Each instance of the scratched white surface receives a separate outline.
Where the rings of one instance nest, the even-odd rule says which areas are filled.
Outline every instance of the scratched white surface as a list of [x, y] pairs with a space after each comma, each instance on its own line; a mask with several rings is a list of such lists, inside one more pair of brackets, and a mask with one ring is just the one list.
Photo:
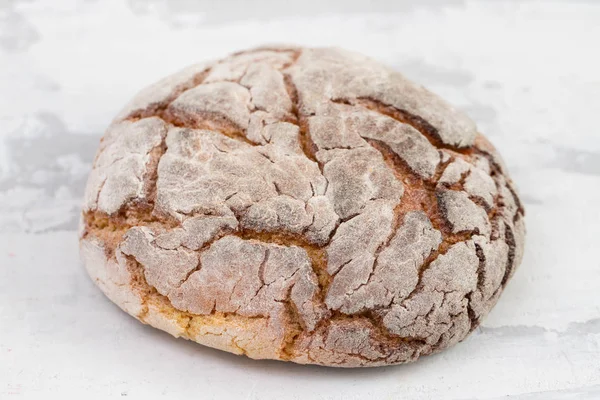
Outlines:
[[[597, 121], [600, 110], [600, 1], [464, 1], [384, 2], [304, 0], [291, 5], [280, 1], [206, 1], [128, 0], [86, 1], [0, 0], [0, 399], [100, 398], [297, 399], [600, 399], [600, 134]], [[399, 69], [466, 111], [501, 150], [525, 201], [528, 232], [525, 260], [492, 313], [470, 338], [453, 349], [410, 365], [363, 370], [340, 370], [255, 361], [205, 348], [141, 325], [107, 300], [87, 277], [78, 259], [76, 228], [84, 182], [101, 133], [117, 110], [141, 87], [185, 65], [265, 42], [289, 42], [311, 45], [337, 45], [366, 53]]]

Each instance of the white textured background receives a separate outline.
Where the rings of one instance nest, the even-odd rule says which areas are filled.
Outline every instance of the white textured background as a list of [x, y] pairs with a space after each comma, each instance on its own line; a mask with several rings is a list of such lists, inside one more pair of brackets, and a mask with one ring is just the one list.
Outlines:
[[[0, 399], [106, 398], [257, 399], [600, 399], [600, 131], [600, 1], [356, 1], [302, 0], [290, 5], [288, 1], [48, 0], [0, 0]], [[287, 42], [310, 45], [337, 45], [363, 52], [395, 67], [467, 112], [501, 151], [525, 201], [528, 232], [525, 260], [492, 313], [470, 338], [454, 348], [411, 365], [363, 370], [340, 370], [255, 361], [204, 348], [141, 325], [108, 301], [87, 277], [78, 259], [76, 230], [81, 194], [100, 135], [118, 109], [141, 87], [192, 62], [222, 56], [231, 51], [264, 43]]]

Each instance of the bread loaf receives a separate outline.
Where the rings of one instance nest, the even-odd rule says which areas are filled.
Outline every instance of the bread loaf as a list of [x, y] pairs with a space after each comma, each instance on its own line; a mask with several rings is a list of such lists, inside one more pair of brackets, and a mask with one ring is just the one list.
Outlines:
[[80, 238], [82, 259], [91, 277], [110, 299], [135, 318], [178, 337], [255, 359], [273, 359], [340, 367], [376, 366], [409, 362], [444, 349], [467, 337], [494, 305], [522, 258], [525, 232], [522, 205], [499, 155], [470, 119], [427, 90], [397, 72], [366, 57], [338, 49], [280, 47], [243, 51], [216, 62], [191, 66], [141, 91], [114, 120], [102, 139], [86, 188]]

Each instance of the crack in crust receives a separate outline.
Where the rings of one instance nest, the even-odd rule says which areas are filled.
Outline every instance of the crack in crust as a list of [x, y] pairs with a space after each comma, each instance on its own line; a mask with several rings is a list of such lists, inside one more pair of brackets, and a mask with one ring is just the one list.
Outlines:
[[470, 147], [461, 147], [445, 144], [439, 134], [437, 129], [424, 119], [405, 110], [394, 107], [377, 100], [366, 97], [360, 97], [352, 101], [345, 99], [331, 99], [336, 103], [360, 106], [392, 118], [404, 124], [408, 124], [418, 131], [433, 145], [439, 149], [444, 149], [451, 150], [460, 154], [469, 155], [472, 151]]
[[129, 113], [124, 119], [133, 121], [154, 116], [160, 116], [175, 99], [185, 91], [195, 87], [201, 85], [212, 69], [209, 66], [199, 73], [195, 74], [191, 80], [185, 83], [183, 83], [175, 87], [173, 91], [162, 101], [153, 103], [142, 109], [135, 110]]
[[[477, 289], [481, 292], [484, 285], [484, 276], [483, 276], [485, 267], [486, 259], [482, 248], [479, 244], [475, 244], [476, 252], [477, 257], [479, 261], [477, 271]], [[473, 303], [473, 291], [467, 295], [468, 301], [468, 314], [470, 322], [470, 330], [471, 332], [479, 326], [480, 320], [473, 308], [472, 301]]]
[[[436, 322], [440, 312], [457, 300], [461, 290], [444, 290], [428, 287], [431, 276], [459, 245], [471, 243], [485, 232], [479, 227], [455, 221], [441, 197], [445, 192], [464, 193], [472, 169], [462, 173], [455, 183], [440, 182], [445, 170], [456, 161], [465, 161], [472, 166], [478, 157], [489, 164], [489, 174], [497, 190], [491, 204], [478, 194], [468, 194], [465, 200], [478, 209], [491, 227], [486, 240], [504, 240], [509, 248], [501, 281], [491, 298], [497, 298], [516, 267], [518, 243], [513, 228], [522, 218], [524, 210], [502, 164], [491, 145], [479, 134], [471, 147], [460, 147], [444, 143], [436, 128], [419, 116], [368, 97], [330, 99], [330, 103], [365, 109], [416, 129], [439, 152], [441, 160], [430, 178], [421, 177], [383, 138], [363, 137], [358, 145], [324, 150], [312, 139], [308, 119], [316, 113], [306, 114], [292, 70], [302, 60], [302, 50], [281, 49], [274, 52], [292, 53], [291, 58], [275, 68], [282, 74], [285, 93], [291, 102], [289, 111], [266, 123], [268, 110], [255, 105], [253, 95], [249, 96], [247, 113], [250, 121], [260, 114], [262, 129], [275, 122], [291, 123], [299, 128], [298, 144], [302, 154], [318, 166], [326, 186], [317, 189], [311, 182], [312, 196], [330, 196], [334, 189], [325, 169], [331, 154], [351, 153], [363, 148], [372, 148], [378, 153], [396, 181], [402, 184], [401, 199], [393, 205], [389, 229], [372, 253], [373, 263], [364, 280], [351, 293], [366, 289], [381, 268], [379, 259], [383, 251], [389, 248], [408, 214], [423, 211], [434, 230], [442, 235], [439, 245], [428, 253], [416, 270], [416, 283], [411, 291], [401, 297], [392, 296], [387, 305], [370, 307], [350, 313], [330, 308], [320, 313], [314, 327], [307, 327], [305, 313], [293, 298], [294, 284], [288, 287], [283, 298], [273, 300], [283, 306], [279, 346], [276, 353], [263, 356], [304, 363], [345, 366], [386, 364], [412, 361], [422, 355], [434, 353], [462, 339], [480, 323], [481, 319], [472, 306], [475, 291], [483, 293], [486, 259], [482, 246], [475, 241], [473, 252], [478, 260], [475, 288], [463, 295], [467, 302], [464, 311], [448, 311], [449, 321]], [[142, 179], [144, 196], [124, 203], [117, 212], [110, 214], [97, 209], [84, 211], [82, 240], [101, 240], [109, 259], [117, 256], [125, 235], [133, 227], [145, 227], [158, 234], [183, 228], [182, 221], [157, 209], [159, 163], [168, 150], [166, 138], [162, 137], [161, 143], [150, 150]], [[262, 358], [239, 341], [231, 326], [245, 325], [250, 319], [267, 320], [265, 324], [276, 324], [268, 314], [256, 316], [212, 310], [209, 314], [198, 314], [178, 309], [169, 298], [148, 283], [144, 274], [145, 267], [129, 254], [125, 256], [133, 290], [142, 298], [142, 306], [137, 318], [146, 323], [157, 325], [148, 319], [152, 309], [173, 316], [181, 330], [178, 335], [195, 341], [201, 335], [215, 337], [230, 337], [229, 345], [216, 345], [240, 354]], [[249, 138], [249, 127], [215, 111], [183, 112], [171, 106], [186, 92], [207, 85], [229, 82], [249, 92], [253, 87], [240, 83], [249, 72], [248, 64], [235, 79], [212, 79], [211, 75], [226, 59], [197, 73], [187, 82], [177, 85], [163, 100], [129, 113], [124, 119], [133, 122], [156, 116], [169, 127], [212, 131], [247, 146], [262, 148], [271, 144], [271, 139], [263, 136], [264, 142]], [[301, 248], [306, 254], [315, 277], [316, 290], [310, 299], [317, 306], [325, 307], [330, 288], [339, 271], [348, 267], [348, 261], [332, 274], [328, 269], [331, 246], [339, 236], [340, 228], [365, 211], [370, 202], [381, 200], [371, 196], [357, 213], [337, 218], [325, 241], [317, 244], [305, 238], [308, 226], [300, 233], [263, 231], [242, 226], [217, 232], [197, 249], [190, 249], [201, 257], [222, 238], [235, 237], [249, 243]], [[429, 324], [441, 323], [442, 329], [435, 338], [400, 332], [386, 323], [388, 308], [397, 306], [410, 312], [411, 302], [428, 295], [441, 294], [441, 304], [434, 299], [426, 314], [418, 314], [412, 326], [422, 317]], [[252, 301], [265, 286], [265, 266], [270, 254], [268, 248], [258, 270], [259, 288], [255, 291]], [[201, 271], [203, 265], [199, 263], [183, 275], [178, 290]], [[338, 331], [364, 338], [362, 343], [345, 343], [343, 337], [333, 338]], [[223, 319], [232, 323], [225, 331], [211, 332], [207, 327]], [[238, 223], [247, 215], [248, 208], [232, 210]], [[467, 317], [468, 331], [461, 330], [462, 316]], [[253, 55], [253, 50], [236, 53], [231, 57]], [[274, 182], [276, 196], [284, 196], [281, 188]], [[184, 213], [185, 220], [191, 220], [196, 213]], [[259, 153], [271, 163], [276, 163], [268, 154]], [[237, 192], [225, 197], [226, 201], [235, 196]], [[354, 128], [345, 121], [348, 132]], [[511, 197], [502, 196], [503, 188]], [[311, 225], [316, 221], [313, 213]]]
[[[294, 84], [290, 75], [284, 75], [284, 80], [285, 86], [292, 103], [292, 113], [294, 116], [294, 122], [300, 127], [299, 138], [301, 147], [303, 152], [308, 159], [318, 164], [322, 174], [323, 171], [323, 166], [321, 162], [319, 162], [316, 156], [317, 148], [310, 135], [310, 131], [305, 117], [300, 113], [299, 106], [298, 94], [296, 86]], [[288, 68], [292, 65], [291, 63]]]

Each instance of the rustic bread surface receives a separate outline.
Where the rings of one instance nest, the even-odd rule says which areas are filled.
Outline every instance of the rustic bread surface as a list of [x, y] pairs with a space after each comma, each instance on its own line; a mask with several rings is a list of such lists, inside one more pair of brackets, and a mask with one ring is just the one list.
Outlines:
[[246, 356], [342, 367], [374, 366], [408, 362], [451, 346], [467, 337], [494, 305], [522, 258], [525, 232], [522, 206], [501, 159], [489, 142], [478, 133], [473, 122], [432, 93], [385, 66], [363, 56], [337, 49], [283, 47], [248, 50], [216, 62], [192, 66], [145, 89], [118, 115], [104, 135], [86, 189], [81, 232], [81, 254], [89, 274], [110, 299], [139, 320], [178, 337]]

